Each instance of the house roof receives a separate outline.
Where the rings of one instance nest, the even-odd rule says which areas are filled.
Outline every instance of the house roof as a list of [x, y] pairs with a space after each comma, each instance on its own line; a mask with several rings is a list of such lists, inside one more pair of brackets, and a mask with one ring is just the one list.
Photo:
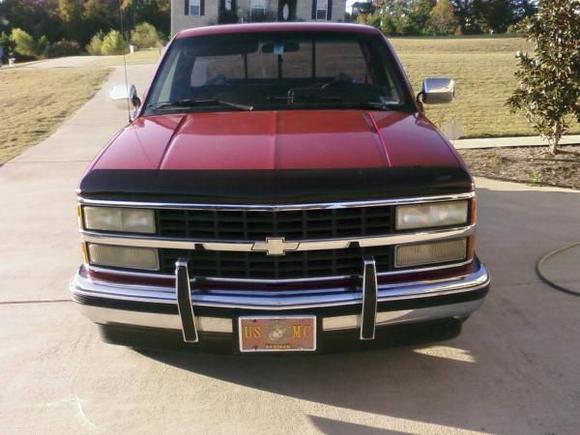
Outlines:
[[241, 24], [219, 25], [200, 27], [183, 30], [176, 34], [175, 38], [177, 39], [189, 37], [237, 33], [277, 32], [297, 31], [335, 32], [367, 34], [375, 34], [379, 32], [376, 28], [367, 25], [336, 23], [304, 22], [271, 22], [269, 23], [261, 23]]

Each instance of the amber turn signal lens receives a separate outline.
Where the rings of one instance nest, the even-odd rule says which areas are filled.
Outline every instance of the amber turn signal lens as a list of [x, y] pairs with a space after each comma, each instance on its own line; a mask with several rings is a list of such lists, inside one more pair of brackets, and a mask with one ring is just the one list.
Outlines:
[[95, 244], [90, 243], [88, 247], [90, 262], [91, 265], [146, 270], [159, 270], [159, 265], [158, 254], [157, 249], [147, 248], [138, 248], [118, 246]]
[[407, 267], [465, 260], [467, 255], [467, 238], [423, 244], [400, 245], [396, 247], [395, 267]]

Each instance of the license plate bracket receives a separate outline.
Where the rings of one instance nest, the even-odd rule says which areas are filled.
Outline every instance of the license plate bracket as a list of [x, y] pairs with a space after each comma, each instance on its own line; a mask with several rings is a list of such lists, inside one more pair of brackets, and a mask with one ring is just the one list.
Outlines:
[[268, 316], [261, 316], [242, 316], [238, 318], [238, 326], [239, 348], [240, 352], [314, 352], [317, 348], [317, 325], [316, 316], [312, 315]]

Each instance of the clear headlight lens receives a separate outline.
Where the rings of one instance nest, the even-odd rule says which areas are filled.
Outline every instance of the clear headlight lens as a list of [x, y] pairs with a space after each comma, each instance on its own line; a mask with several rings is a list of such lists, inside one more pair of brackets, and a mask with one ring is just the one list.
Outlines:
[[468, 219], [468, 200], [459, 200], [457, 201], [440, 202], [411, 205], [398, 206], [396, 210], [396, 229], [400, 230], [422, 228], [466, 224]]
[[147, 248], [139, 248], [116, 246], [96, 244], [88, 244], [88, 249], [90, 264], [100, 266], [107, 266], [123, 268], [150, 270], [159, 270], [159, 265], [157, 249]]
[[83, 206], [84, 228], [91, 230], [113, 231], [120, 232], [143, 233], [151, 234], [156, 232], [154, 211], [149, 209], [123, 208], [103, 207]]
[[395, 264], [396, 267], [405, 267], [430, 264], [464, 260], [467, 255], [467, 238], [454, 240], [430, 243], [407, 245], [400, 245], [396, 247]]

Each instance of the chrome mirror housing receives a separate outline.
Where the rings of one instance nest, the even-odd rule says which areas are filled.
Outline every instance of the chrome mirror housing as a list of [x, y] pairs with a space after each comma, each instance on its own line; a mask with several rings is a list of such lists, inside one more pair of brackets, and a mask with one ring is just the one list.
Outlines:
[[129, 107], [136, 109], [141, 105], [141, 101], [137, 94], [137, 91], [135, 86], [131, 84], [126, 85], [124, 84], [113, 86], [113, 88], [109, 94], [111, 98], [115, 104], [119, 109], [125, 110]]
[[455, 93], [455, 82], [453, 79], [445, 78], [426, 78], [423, 82], [422, 89], [420, 95], [423, 103], [428, 104], [442, 104], [451, 102], [453, 100]]

